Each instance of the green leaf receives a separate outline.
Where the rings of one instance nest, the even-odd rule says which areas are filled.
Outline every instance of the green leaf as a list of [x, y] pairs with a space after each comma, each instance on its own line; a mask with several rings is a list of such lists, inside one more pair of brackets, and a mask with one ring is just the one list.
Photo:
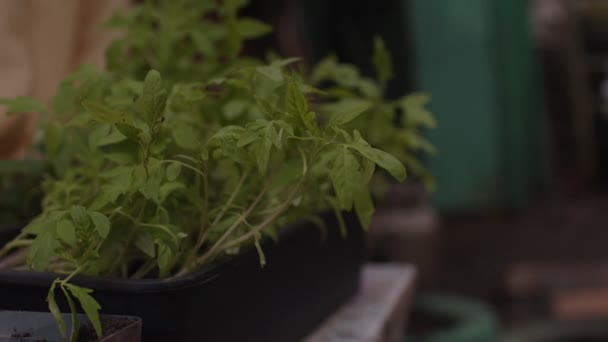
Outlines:
[[84, 227], [88, 226], [89, 222], [89, 216], [87, 211], [83, 206], [79, 205], [72, 205], [70, 209], [70, 214], [74, 223], [79, 227]]
[[330, 175], [331, 180], [339, 202], [340, 208], [344, 210], [351, 210], [355, 192], [359, 185], [360, 178], [359, 169], [359, 163], [355, 155], [349, 151], [345, 146], [337, 150], [337, 154]]
[[153, 237], [146, 231], [141, 231], [137, 236], [135, 240], [135, 246], [151, 258], [156, 258], [156, 252]]
[[246, 101], [238, 99], [236, 99], [228, 102], [224, 105], [223, 110], [224, 115], [227, 119], [232, 120], [236, 119], [244, 113], [250, 104]]
[[374, 40], [374, 52], [372, 58], [372, 63], [375, 67], [378, 78], [383, 85], [393, 76], [393, 70], [392, 61], [390, 53], [387, 49], [381, 37], [376, 36]]
[[138, 135], [138, 140], [144, 145], [149, 145], [152, 141], [152, 135], [147, 131], [141, 131]]
[[112, 145], [123, 141], [127, 138], [124, 134], [122, 134], [120, 130], [115, 127], [117, 126], [112, 126], [109, 134], [97, 141], [97, 146], [99, 147], [108, 145]]
[[101, 319], [100, 321], [99, 311], [101, 307], [97, 301], [89, 294], [93, 292], [93, 290], [66, 283], [65, 285], [78, 301], [79, 301], [80, 305], [84, 311], [93, 327], [98, 337], [101, 338], [102, 336]]
[[264, 174], [266, 172], [270, 156], [272, 145], [272, 141], [265, 137], [264, 138], [255, 143], [252, 148], [252, 151], [256, 159], [257, 164], [260, 174]]
[[43, 113], [47, 111], [46, 106], [41, 102], [31, 98], [27, 97], [20, 96], [15, 98], [10, 99], [4, 98], [0, 98], [0, 105], [3, 105], [7, 107], [6, 113], [10, 114], [18, 114], [39, 113]]
[[28, 251], [27, 260], [28, 265], [35, 271], [42, 271], [46, 270], [53, 257], [55, 256], [60, 244], [56, 237], [57, 221], [50, 221], [46, 225], [37, 236]]
[[74, 246], [76, 245], [77, 241], [76, 233], [76, 229], [74, 225], [70, 219], [64, 218], [58, 222], [57, 227], [57, 236], [62, 240], [68, 244]]
[[173, 181], [176, 180], [179, 175], [181, 171], [181, 165], [177, 163], [172, 163], [167, 167], [166, 174], [167, 178], [169, 181]]
[[165, 183], [161, 185], [160, 192], [160, 201], [162, 202], [173, 192], [186, 189], [186, 187], [183, 183], [175, 182], [168, 182], [170, 183]]
[[142, 131], [138, 128], [130, 124], [118, 123], [116, 124], [115, 125], [116, 129], [123, 135], [128, 138], [132, 140], [137, 140]]
[[54, 280], [48, 292], [46, 299], [48, 306], [49, 310], [53, 316], [56, 322], [60, 332], [62, 336], [66, 337], [66, 327], [65, 322], [59, 309], [55, 299], [55, 290], [58, 280]]
[[176, 125], [172, 131], [172, 134], [176, 144], [180, 147], [191, 150], [198, 149], [200, 144], [193, 131], [192, 128], [184, 124]]
[[92, 221], [97, 232], [101, 237], [105, 239], [108, 235], [111, 227], [111, 225], [110, 221], [107, 216], [99, 212], [96, 212], [92, 211], [94, 212], [89, 212], [89, 215]]
[[414, 131], [404, 131], [399, 134], [400, 139], [406, 146], [415, 151], [423, 151], [432, 154], [436, 153], [436, 150], [433, 144], [421, 135]]
[[283, 81], [284, 80], [282, 72], [281, 67], [277, 66], [269, 65], [271, 66], [260, 66], [256, 68], [256, 71], [262, 75], [263, 75], [274, 81], [279, 82]]
[[269, 25], [257, 20], [249, 18], [240, 19], [236, 22], [236, 26], [240, 36], [244, 39], [248, 39], [257, 38], [272, 32], [272, 27]]
[[150, 70], [147, 74], [145, 78], [141, 97], [137, 101], [136, 105], [142, 113], [147, 123], [151, 125], [161, 117], [163, 113], [167, 98], [167, 91], [163, 86], [161, 77], [159, 72], [155, 70]]
[[110, 123], [114, 124], [119, 123], [126, 123], [125, 117], [118, 111], [102, 103], [91, 100], [84, 100], [82, 103], [83, 107], [90, 113], [95, 120], [104, 123]]
[[287, 84], [287, 110], [291, 113], [299, 114], [300, 115], [304, 115], [308, 113], [308, 103], [299, 85], [294, 81], [292, 81]]
[[164, 278], [170, 274], [174, 261], [175, 256], [173, 250], [167, 245], [163, 243], [159, 243], [157, 250], [157, 260], [160, 274], [159, 275], [160, 278]]
[[437, 124], [433, 115], [430, 111], [426, 109], [426, 105], [430, 102], [430, 95], [422, 93], [415, 93], [404, 97], [399, 100], [399, 105], [404, 112], [403, 121], [406, 126], [419, 126], [432, 129], [436, 127]]
[[373, 176], [375, 172], [376, 168], [376, 164], [372, 161], [368, 159], [364, 159], [362, 160], [361, 161], [361, 175], [362, 177], [360, 181], [361, 183], [366, 185], [369, 184], [369, 183]]
[[199, 30], [192, 30], [190, 34], [195, 44], [199, 51], [205, 54], [209, 55], [213, 55], [215, 51], [211, 37], [204, 33]]
[[404, 166], [397, 158], [390, 154], [381, 150], [360, 143], [348, 145], [357, 151], [366, 158], [372, 161], [382, 168], [389, 172], [394, 178], [400, 181], [404, 181], [406, 177], [406, 171]]
[[373, 105], [370, 101], [353, 98], [347, 98], [338, 102], [326, 105], [323, 108], [328, 111], [331, 115], [329, 122], [329, 126], [341, 126], [353, 120], [366, 111]]
[[46, 127], [44, 131], [44, 138], [45, 148], [47, 153], [49, 157], [53, 157], [57, 154], [62, 143], [64, 138], [64, 133], [65, 129], [61, 124], [57, 123], [49, 123]]
[[66, 284], [62, 282], [60, 287], [68, 303], [70, 309], [71, 315], [71, 327], [70, 342], [78, 342], [79, 329], [78, 314], [72, 297], [66, 288], [67, 288]]
[[337, 63], [337, 59], [335, 55], [329, 55], [321, 60], [315, 67], [312, 73], [311, 79], [314, 84], [318, 84], [325, 80], [330, 80], [333, 78], [333, 74], [336, 69]]
[[290, 160], [287, 162], [281, 164], [273, 178], [271, 179], [270, 188], [274, 191], [281, 191], [291, 184], [292, 184], [302, 176], [303, 176], [303, 165], [301, 160]]
[[128, 190], [124, 188], [119, 186], [111, 185], [101, 187], [100, 195], [96, 197], [90, 206], [90, 210], [99, 210], [103, 208], [109, 204], [114, 203], [118, 198], [121, 195]]
[[354, 205], [359, 221], [363, 228], [367, 230], [369, 228], [374, 211], [374, 207], [370, 193], [367, 186], [361, 186], [359, 190], [355, 192], [354, 201]]
[[157, 164], [155, 165], [149, 165], [149, 173], [145, 183], [141, 188], [140, 191], [146, 199], [152, 200], [158, 203], [160, 196], [160, 188], [163, 178], [163, 169]]
[[90, 134], [88, 139], [90, 148], [94, 148], [109, 145], [123, 141], [126, 137], [118, 130], [114, 126], [110, 124], [103, 124], [96, 126]]

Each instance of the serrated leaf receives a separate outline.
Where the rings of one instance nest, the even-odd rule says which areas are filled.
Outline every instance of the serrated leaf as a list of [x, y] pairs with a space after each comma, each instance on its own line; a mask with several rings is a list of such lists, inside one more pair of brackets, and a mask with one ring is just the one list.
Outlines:
[[27, 260], [28, 265], [35, 271], [44, 271], [47, 267], [52, 259], [55, 255], [57, 249], [60, 245], [56, 237], [56, 222], [51, 221], [44, 227], [35, 239], [28, 251]]
[[90, 148], [100, 147], [113, 144], [118, 143], [122, 141], [126, 138], [120, 131], [116, 129], [113, 125], [108, 124], [106, 125], [99, 125], [89, 136], [89, 144]]
[[169, 181], [174, 181], [179, 175], [181, 171], [181, 165], [177, 163], [171, 163], [167, 168], [166, 172], [166, 176]]
[[96, 333], [99, 338], [103, 337], [102, 336], [101, 319], [100, 321], [99, 311], [101, 307], [97, 301], [89, 294], [93, 292], [93, 290], [86, 288], [81, 287], [71, 284], [67, 283], [65, 285], [76, 299], [77, 299], [88, 318], [90, 322], [93, 326]]
[[19, 96], [15, 98], [0, 98], [0, 105], [7, 106], [6, 113], [11, 114], [18, 114], [39, 113], [43, 113], [47, 111], [46, 106], [41, 102], [37, 100], [27, 97]]
[[337, 64], [337, 59], [335, 55], [329, 55], [321, 60], [315, 67], [312, 73], [311, 79], [314, 84], [318, 84], [325, 80], [333, 78], [333, 72], [335, 71]]
[[142, 230], [137, 236], [135, 240], [135, 246], [151, 258], [156, 258], [156, 251], [153, 238], [148, 232]]
[[404, 125], [409, 126], [419, 126], [432, 129], [436, 127], [437, 124], [433, 115], [426, 107], [430, 100], [430, 95], [422, 93], [415, 93], [404, 97], [399, 100], [399, 105], [404, 112], [403, 119]]
[[393, 70], [392, 61], [390, 53], [387, 49], [381, 37], [376, 36], [374, 40], [374, 52], [372, 58], [372, 64], [374, 65], [378, 78], [383, 85], [393, 76]]
[[359, 169], [359, 163], [355, 155], [346, 148], [342, 147], [337, 152], [336, 157], [330, 175], [331, 180], [339, 202], [340, 208], [344, 210], [351, 210], [352, 208], [354, 195], [356, 190], [359, 185], [360, 178]]
[[228, 145], [234, 142], [239, 140], [246, 131], [246, 129], [239, 126], [232, 125], [223, 127], [218, 131], [214, 134], [210, 140], [210, 142], [217, 146]]
[[268, 66], [260, 66], [256, 68], [256, 71], [262, 75], [274, 81], [279, 82], [283, 81], [283, 76], [281, 67], [277, 66], [273, 66], [272, 65]]
[[240, 36], [244, 39], [250, 39], [259, 37], [267, 34], [272, 32], [272, 26], [260, 21], [250, 18], [239, 19], [236, 23], [236, 26]]
[[292, 81], [287, 84], [287, 110], [291, 113], [293, 113], [301, 115], [305, 115], [308, 111], [308, 103], [304, 95], [299, 86], [296, 82]]
[[361, 186], [359, 190], [355, 192], [354, 201], [354, 206], [360, 223], [363, 228], [367, 230], [369, 228], [374, 211], [374, 207], [372, 199], [369, 191], [367, 186]]
[[260, 132], [256, 131], [252, 131], [248, 130], [241, 136], [237, 142], [236, 146], [240, 148], [248, 145], [254, 142], [259, 139], [260, 139]]
[[114, 203], [120, 195], [124, 194], [129, 188], [122, 187], [118, 185], [108, 185], [102, 187], [99, 196], [97, 196], [90, 206], [90, 210], [99, 210], [110, 204]]
[[404, 166], [397, 158], [390, 154], [381, 150], [372, 147], [359, 144], [349, 145], [353, 148], [366, 158], [372, 161], [385, 170], [390, 173], [393, 177], [399, 181], [404, 181], [406, 177], [406, 171]]
[[104, 123], [110, 123], [114, 124], [119, 123], [124, 123], [126, 120], [124, 116], [118, 111], [102, 103], [91, 100], [84, 100], [82, 103], [83, 107], [87, 110], [95, 120]]
[[111, 227], [111, 225], [110, 221], [107, 216], [99, 212], [89, 212], [89, 215], [97, 232], [101, 237], [105, 239], [108, 235]]
[[400, 139], [406, 146], [415, 151], [423, 151], [432, 154], [436, 153], [436, 150], [433, 144], [421, 135], [414, 131], [406, 131], [399, 134]]
[[72, 205], [70, 209], [70, 216], [71, 216], [74, 223], [79, 227], [84, 227], [88, 226], [89, 222], [89, 216], [87, 210], [83, 206], [79, 205]]
[[271, 65], [281, 67], [281, 68], [294, 63], [302, 60], [302, 58], [298, 57], [288, 57], [290, 58], [286, 58], [273, 61]]
[[65, 322], [59, 309], [55, 299], [55, 290], [57, 282], [58, 281], [54, 281], [51, 286], [49, 290], [47, 295], [46, 300], [48, 304], [49, 311], [50, 311], [55, 321], [62, 336], [66, 337], [66, 327]]
[[70, 219], [64, 218], [58, 222], [57, 227], [57, 236], [62, 240], [68, 244], [74, 246], [77, 242], [76, 233], [76, 229], [74, 225]]
[[329, 126], [341, 126], [353, 120], [366, 111], [373, 105], [370, 101], [353, 98], [342, 99], [341, 101], [326, 105], [323, 108], [331, 114], [329, 122]]
[[70, 309], [71, 315], [71, 328], [70, 339], [69, 337], [70, 342], [77, 342], [79, 333], [79, 329], [78, 313], [74, 302], [70, 293], [67, 288], [66, 284], [61, 283], [60, 289], [61, 289], [68, 303]]

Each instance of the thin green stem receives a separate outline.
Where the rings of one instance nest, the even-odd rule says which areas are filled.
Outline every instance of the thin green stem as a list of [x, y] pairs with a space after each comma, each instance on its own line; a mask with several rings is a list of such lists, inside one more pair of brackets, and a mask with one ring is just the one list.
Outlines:
[[5, 245], [1, 250], [0, 248], [0, 257], [4, 256], [5, 255], [12, 250], [16, 248], [25, 247], [30, 246], [33, 242], [35, 240], [29, 239], [25, 240], [14, 240]]
[[226, 243], [220, 247], [220, 251], [224, 251], [228, 249], [239, 245], [250, 239], [255, 237], [255, 235], [265, 228], [270, 224], [287, 209], [291, 206], [292, 202], [297, 196], [300, 192], [300, 188], [303, 183], [304, 178], [302, 178], [300, 182], [296, 185], [294, 190], [277, 210], [263, 221], [262, 223], [258, 224], [254, 227], [248, 232], [237, 238]]
[[209, 251], [202, 256], [196, 264], [201, 264], [209, 258], [211, 258], [214, 254], [215, 250], [217, 250], [221, 245], [233, 232], [251, 213], [257, 206], [265, 194], [268, 188], [269, 187], [265, 186], [245, 212], [237, 218], [237, 219], [224, 233], [214, 244], [209, 250]]
[[160, 161], [159, 164], [173, 163], [178, 164], [193, 171], [199, 175], [203, 177], [205, 177], [205, 174], [198, 169], [188, 164], [178, 160], [170, 159], [167, 159]]

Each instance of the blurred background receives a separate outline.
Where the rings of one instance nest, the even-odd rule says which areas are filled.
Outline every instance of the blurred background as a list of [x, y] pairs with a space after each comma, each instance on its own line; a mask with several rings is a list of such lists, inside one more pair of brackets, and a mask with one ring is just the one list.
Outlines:
[[427, 160], [436, 180], [436, 191], [430, 194], [413, 182], [395, 192], [388, 205], [380, 208], [371, 233], [372, 258], [377, 261], [413, 262], [418, 266], [417, 295], [408, 325], [409, 335], [438, 337], [435, 341], [492, 341], [502, 337], [516, 341], [608, 341], [608, 195], [605, 190], [608, 179], [608, 0], [476, 0], [464, 1], [386, 0], [380, 1], [262, 0], [252, 2], [251, 13], [280, 27], [268, 43], [279, 47], [284, 54], [305, 56], [311, 63], [330, 52], [372, 74], [368, 59], [373, 34], [381, 34], [392, 53], [397, 77], [390, 83], [389, 95], [397, 96], [405, 91], [422, 91], [432, 94], [431, 108], [438, 120], [438, 128], [427, 134], [439, 152]]
[[[388, 203], [379, 208], [370, 235], [370, 259], [381, 262], [407, 262], [418, 266], [416, 293], [407, 333], [421, 337], [443, 332], [431, 341], [492, 341], [505, 336], [515, 341], [608, 341], [608, 71], [608, 0], [331, 0], [251, 0], [245, 14], [270, 22], [278, 28], [273, 34], [246, 47], [249, 54], [262, 55], [271, 47], [286, 55], [302, 56], [311, 65], [330, 52], [372, 75], [371, 55], [373, 36], [382, 35], [392, 55], [396, 77], [390, 82], [389, 97], [416, 90], [432, 94], [431, 108], [438, 120], [438, 128], [427, 133], [439, 152], [426, 160], [435, 178], [436, 190], [430, 193], [414, 180], [392, 192]], [[129, 1], [114, 1], [106, 8], [86, 11], [95, 18], [125, 4]], [[10, 1], [0, 1], [0, 13], [10, 13]], [[50, 20], [54, 12], [41, 9], [35, 15]], [[57, 83], [61, 76], [28, 76], [28, 80], [38, 77]], [[569, 331], [571, 338], [550, 337], [562, 330]], [[11, 61], [7, 48], [0, 55], [0, 62]], [[68, 70], [81, 59], [73, 58], [73, 63], [58, 74]], [[50, 91], [32, 92], [44, 98]], [[14, 66], [5, 68], [15, 73], [21, 70]], [[86, 42], [102, 41], [89, 37]], [[74, 48], [86, 48], [77, 43]]]

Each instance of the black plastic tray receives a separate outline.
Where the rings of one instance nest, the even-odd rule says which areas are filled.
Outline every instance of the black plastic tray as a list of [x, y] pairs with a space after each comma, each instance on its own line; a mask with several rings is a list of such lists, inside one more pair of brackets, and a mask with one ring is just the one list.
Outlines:
[[[365, 257], [364, 234], [355, 217], [345, 216], [348, 232], [347, 239], [340, 236], [336, 217], [326, 213], [323, 217], [327, 227], [324, 242], [318, 227], [306, 220], [284, 228], [280, 236], [280, 243], [266, 242], [264, 249], [267, 259], [267, 266], [261, 270], [258, 256], [254, 249], [245, 252], [234, 258], [225, 260], [188, 276], [163, 280], [140, 280], [76, 278], [72, 282], [93, 289], [104, 314], [139, 316], [143, 319], [143, 341], [207, 341], [300, 341], [351, 297], [358, 288], [360, 267]], [[56, 275], [45, 273], [2, 271], [0, 275], [0, 310], [46, 311], [45, 296]]]
[[7, 243], [17, 236], [21, 230], [26, 224], [27, 223], [22, 223], [24, 224], [10, 224], [0, 225], [0, 248], [1, 248]]

